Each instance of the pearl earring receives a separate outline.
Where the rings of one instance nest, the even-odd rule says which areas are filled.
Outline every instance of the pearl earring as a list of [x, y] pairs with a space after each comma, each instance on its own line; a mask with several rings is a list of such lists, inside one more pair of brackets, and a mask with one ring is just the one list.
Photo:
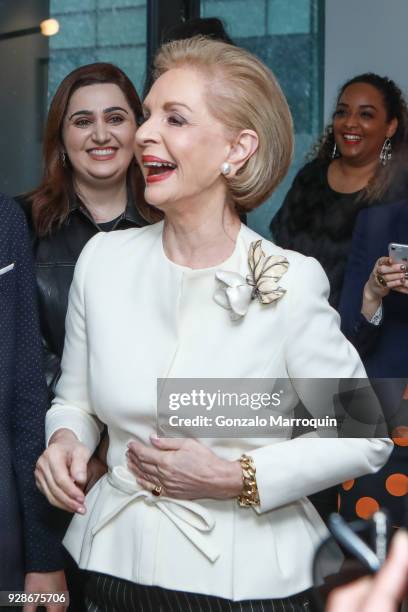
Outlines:
[[228, 175], [231, 171], [231, 166], [228, 162], [224, 162], [221, 166], [221, 172], [224, 176]]

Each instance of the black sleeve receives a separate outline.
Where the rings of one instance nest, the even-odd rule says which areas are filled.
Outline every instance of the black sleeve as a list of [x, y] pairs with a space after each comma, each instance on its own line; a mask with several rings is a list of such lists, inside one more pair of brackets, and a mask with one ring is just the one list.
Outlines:
[[55, 391], [56, 385], [60, 377], [61, 373], [61, 360], [58, 355], [51, 350], [43, 334], [42, 339], [43, 359], [46, 382], [48, 390], [49, 405], [55, 396]]
[[16, 224], [15, 231], [10, 233], [20, 238], [12, 245], [15, 255], [17, 279], [17, 300], [15, 317], [16, 325], [16, 344], [13, 411], [12, 416], [14, 463], [19, 498], [22, 511], [25, 554], [25, 571], [54, 571], [63, 568], [63, 552], [61, 541], [63, 534], [58, 511], [51, 507], [36, 487], [34, 477], [35, 463], [45, 447], [45, 435], [44, 430], [45, 414], [48, 407], [47, 391], [43, 372], [34, 274], [30, 242], [26, 226], [21, 212], [16, 208], [12, 223]]
[[371, 250], [368, 241], [368, 236], [366, 218], [367, 211], [362, 211], [358, 216], [354, 230], [350, 254], [348, 260], [340, 299], [339, 310], [341, 318], [341, 328], [346, 337], [354, 344], [360, 355], [364, 356], [374, 350], [381, 332], [382, 325], [373, 325], [362, 315], [361, 311], [364, 286], [368, 279], [375, 261], [371, 261], [369, 254]]
[[291, 187], [286, 195], [282, 205], [272, 220], [269, 228], [271, 232], [273, 241], [279, 246], [285, 249], [291, 249], [292, 247], [290, 224], [290, 215], [293, 204], [293, 202], [297, 192], [296, 176]]
[[291, 186], [285, 197], [284, 201], [270, 223], [270, 229], [273, 241], [279, 246], [286, 249], [297, 250], [296, 238], [298, 233], [298, 228], [296, 228], [296, 221], [299, 216], [303, 217], [308, 199], [314, 197], [312, 189], [316, 184], [320, 182], [320, 174], [321, 170], [318, 161], [314, 160], [301, 168], [295, 177]]
[[283, 248], [291, 249], [291, 244], [289, 226], [289, 214], [293, 189], [293, 185], [286, 195], [282, 205], [273, 218], [270, 225], [270, 229], [273, 240], [277, 245]]

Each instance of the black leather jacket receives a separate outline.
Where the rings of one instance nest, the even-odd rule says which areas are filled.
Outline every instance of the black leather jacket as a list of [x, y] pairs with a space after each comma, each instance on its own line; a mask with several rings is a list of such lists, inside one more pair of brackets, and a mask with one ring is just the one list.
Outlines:
[[[69, 215], [62, 226], [54, 230], [49, 235], [39, 238], [33, 229], [30, 204], [21, 196], [16, 198], [26, 214], [31, 234], [34, 253], [39, 300], [40, 318], [47, 383], [51, 400], [54, 394], [55, 385], [60, 375], [60, 363], [63, 351], [65, 332], [65, 319], [67, 310], [69, 289], [72, 281], [76, 262], [84, 246], [97, 232], [101, 231], [79, 199], [71, 203]], [[117, 230], [143, 226], [147, 223], [138, 212], [133, 203], [129, 201], [123, 215], [117, 221], [112, 229]]]

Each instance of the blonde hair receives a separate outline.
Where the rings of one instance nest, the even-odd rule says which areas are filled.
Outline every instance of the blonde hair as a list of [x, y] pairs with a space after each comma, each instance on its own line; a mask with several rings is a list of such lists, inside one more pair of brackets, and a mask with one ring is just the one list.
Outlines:
[[291, 114], [286, 100], [277, 81], [272, 73], [264, 64], [248, 51], [226, 43], [201, 36], [196, 36], [188, 39], [169, 42], [160, 48], [155, 58], [153, 75], [154, 81], [170, 69], [187, 66], [201, 70], [209, 79], [209, 85], [206, 96], [209, 109], [212, 115], [236, 135], [243, 129], [251, 129], [257, 133], [259, 140], [258, 149], [246, 162], [235, 176], [227, 179], [230, 194], [238, 211], [249, 211], [258, 206], [267, 199], [286, 174], [292, 158], [293, 148], [293, 124]]

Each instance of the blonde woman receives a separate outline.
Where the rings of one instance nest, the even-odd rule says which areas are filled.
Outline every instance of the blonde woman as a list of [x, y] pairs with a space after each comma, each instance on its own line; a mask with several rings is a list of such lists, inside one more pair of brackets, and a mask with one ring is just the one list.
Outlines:
[[[307, 610], [309, 605], [310, 563], [314, 547], [327, 530], [305, 496], [320, 489], [380, 468], [389, 456], [390, 444], [382, 440], [232, 439], [159, 439], [155, 438], [156, 382], [158, 377], [218, 378], [294, 378], [289, 400], [282, 409], [289, 416], [297, 402], [296, 377], [363, 377], [365, 373], [356, 352], [340, 333], [337, 316], [327, 303], [328, 281], [316, 261], [277, 247], [241, 224], [238, 213], [261, 205], [284, 176], [292, 155], [292, 121], [285, 98], [271, 72], [249, 52], [200, 37], [166, 44], [157, 55], [155, 81], [144, 105], [144, 121], [136, 134], [136, 153], [146, 181], [145, 198], [163, 220], [147, 228], [97, 236], [88, 243], [78, 263], [70, 299], [65, 350], [57, 396], [47, 418], [48, 449], [39, 460], [36, 473], [38, 485], [52, 503], [76, 513], [64, 543], [79, 565], [91, 572], [88, 584], [88, 610]], [[87, 460], [98, 442], [101, 423], [107, 423], [109, 433], [108, 472], [85, 498], [76, 483], [84, 478]], [[269, 304], [260, 303], [261, 293], [252, 276], [247, 286], [248, 262], [271, 256], [278, 282], [271, 290]], [[319, 411], [307, 395], [302, 398], [315, 417]]]

